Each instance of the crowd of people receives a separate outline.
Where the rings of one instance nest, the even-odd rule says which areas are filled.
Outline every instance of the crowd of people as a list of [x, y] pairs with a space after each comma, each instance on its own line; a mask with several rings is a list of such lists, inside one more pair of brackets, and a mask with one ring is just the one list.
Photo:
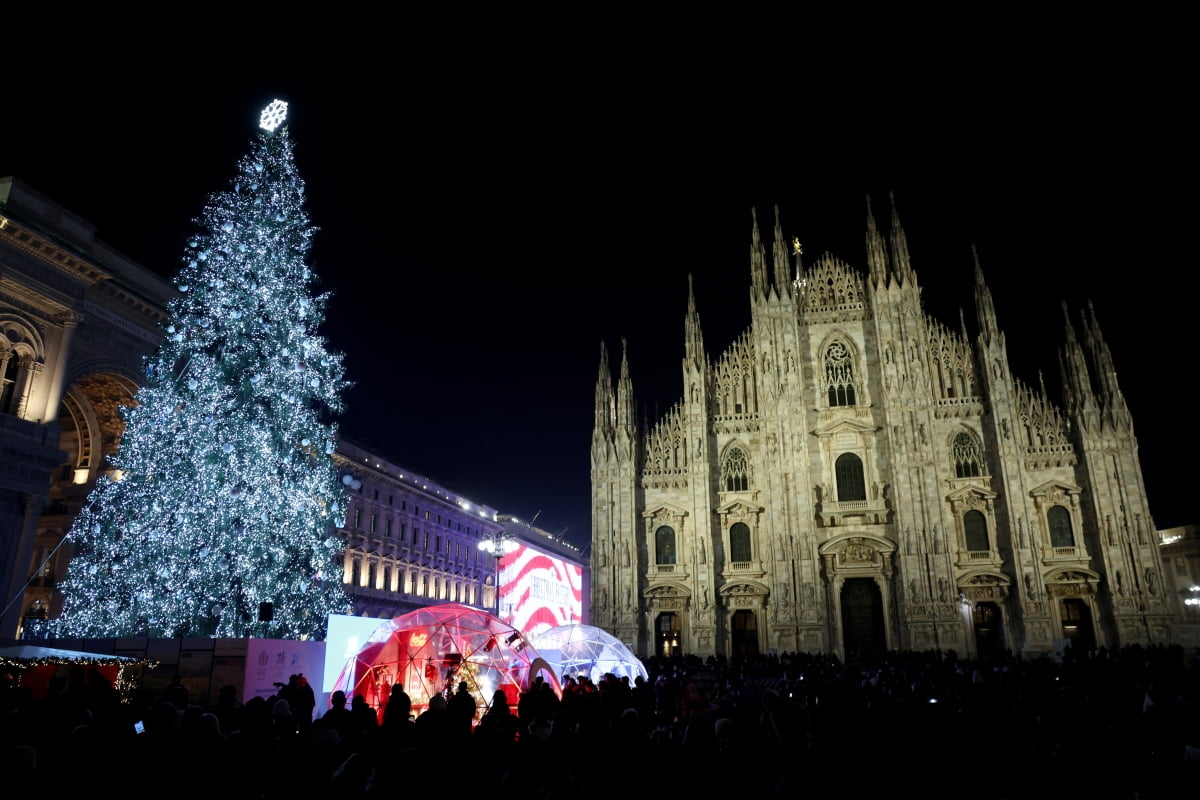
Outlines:
[[1016, 800], [1080, 793], [1094, 797], [1151, 800], [1179, 796], [1180, 787], [1200, 785], [1200, 655], [1177, 646], [1127, 647], [1054, 657], [959, 659], [953, 653], [900, 651], [843, 661], [832, 655], [790, 653], [729, 658], [648, 658], [645, 678], [562, 676], [558, 689], [539, 675], [514, 704], [502, 691], [481, 699], [463, 681], [430, 699], [428, 708], [414, 715], [412, 699], [397, 684], [381, 709], [335, 691], [324, 709], [310, 706], [311, 688], [294, 679], [272, 696], [240, 700], [234, 687], [224, 687], [211, 705], [192, 702], [181, 685], [123, 696], [94, 669], [54, 681], [45, 697], [35, 698], [11, 680], [3, 689], [0, 747], [5, 785], [14, 790], [172, 791], [256, 800], [410, 792], [469, 791], [493, 798], [598, 800], [729, 788], [769, 796], [835, 790], [844, 797], [869, 797], [906, 788], [966, 792], [975, 797]]

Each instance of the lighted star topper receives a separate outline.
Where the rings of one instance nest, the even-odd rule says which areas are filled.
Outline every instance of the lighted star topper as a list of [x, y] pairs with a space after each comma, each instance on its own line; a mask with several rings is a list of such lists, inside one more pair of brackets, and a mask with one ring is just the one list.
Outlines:
[[260, 127], [270, 132], [274, 131], [282, 124], [286, 117], [288, 103], [276, 99], [262, 111], [260, 118]]

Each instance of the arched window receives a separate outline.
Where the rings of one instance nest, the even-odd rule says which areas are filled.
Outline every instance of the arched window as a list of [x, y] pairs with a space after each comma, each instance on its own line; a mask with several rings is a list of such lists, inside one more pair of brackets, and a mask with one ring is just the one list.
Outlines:
[[15, 406], [13, 402], [14, 390], [18, 379], [19, 355], [15, 350], [0, 351], [0, 362], [3, 366], [3, 373], [0, 377], [0, 412], [7, 413], [15, 413]]
[[849, 349], [842, 342], [835, 342], [827, 348], [824, 359], [825, 379], [828, 396], [828, 405], [831, 407], [856, 405], [856, 395], [853, 368]]
[[1056, 505], [1049, 508], [1046, 516], [1049, 529], [1051, 546], [1056, 548], [1061, 547], [1075, 547], [1073, 531], [1069, 511], [1062, 506]]
[[745, 523], [737, 522], [730, 529], [730, 549], [732, 562], [749, 562], [752, 558], [751, 536], [750, 528]]
[[676, 563], [676, 549], [675, 532], [670, 526], [663, 526], [658, 528], [655, 534], [655, 546], [656, 564], [665, 565], [672, 565]]
[[985, 515], [977, 510], [970, 510], [964, 515], [963, 521], [966, 549], [970, 551], [989, 551], [990, 547]]
[[745, 452], [740, 447], [733, 447], [727, 453], [722, 464], [722, 483], [725, 491], [748, 491], [748, 463]]
[[977, 444], [973, 437], [966, 433], [960, 433], [955, 436], [952, 447], [952, 454], [954, 462], [955, 475], [959, 478], [972, 477], [977, 477], [981, 476], [980, 457]]
[[837, 502], [866, 501], [865, 481], [862, 462], [857, 456], [851, 453], [846, 453], [838, 457], [835, 463], [835, 469], [837, 488]]

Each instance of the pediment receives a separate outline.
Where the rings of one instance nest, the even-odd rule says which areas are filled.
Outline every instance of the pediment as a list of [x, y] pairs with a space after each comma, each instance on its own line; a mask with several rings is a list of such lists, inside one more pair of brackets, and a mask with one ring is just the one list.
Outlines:
[[1012, 585], [1012, 579], [1008, 576], [1000, 572], [993, 570], [975, 570], [962, 575], [958, 580], [958, 586], [998, 586], [1007, 587]]
[[764, 507], [760, 505], [747, 502], [743, 499], [736, 499], [718, 507], [718, 513], [725, 516], [732, 515], [755, 515], [760, 514], [765, 511]]
[[1031, 496], [1046, 496], [1052, 494], [1057, 490], [1068, 495], [1078, 495], [1083, 491], [1079, 486], [1062, 481], [1056, 480], [1052, 480], [1041, 484], [1029, 491]]
[[869, 546], [882, 553], [888, 554], [896, 552], [897, 548], [895, 543], [885, 538], [867, 535], [860, 532], [843, 534], [830, 539], [819, 546], [818, 552], [823, 555], [837, 553], [845, 546], [855, 547], [864, 545]]
[[1100, 583], [1102, 579], [1099, 573], [1092, 570], [1075, 565], [1051, 570], [1044, 574], [1044, 580], [1046, 584], [1063, 583], [1090, 583], [1095, 584]]
[[689, 515], [687, 511], [679, 507], [667, 503], [663, 503], [647, 509], [642, 514], [643, 518], [647, 519], [664, 518], [683, 518]]
[[947, 495], [947, 499], [952, 502], [957, 502], [970, 497], [978, 497], [988, 501], [994, 500], [997, 496], [997, 493], [979, 486], [968, 485], [954, 491]]
[[728, 582], [721, 587], [719, 591], [721, 596], [726, 597], [733, 595], [749, 596], [768, 596], [770, 592], [767, 586], [757, 581], [741, 580]]
[[830, 437], [841, 433], [872, 434], [878, 430], [877, 426], [862, 421], [856, 418], [835, 419], [822, 424], [813, 429], [812, 434], [819, 437]]
[[691, 596], [691, 593], [687, 587], [676, 583], [660, 583], [646, 589], [644, 593], [647, 598], [686, 598]]

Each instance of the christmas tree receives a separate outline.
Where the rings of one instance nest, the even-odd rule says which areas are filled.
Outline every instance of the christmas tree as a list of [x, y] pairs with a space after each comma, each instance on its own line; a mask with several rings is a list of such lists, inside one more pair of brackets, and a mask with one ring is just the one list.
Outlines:
[[344, 381], [341, 355], [330, 352], [319, 332], [329, 295], [312, 293], [315, 278], [306, 261], [314, 231], [304, 209], [305, 194], [284, 120], [287, 105], [277, 100], [262, 113], [262, 126], [229, 189], [212, 195], [198, 223], [200, 231], [188, 241], [162, 345], [147, 361], [145, 383], [124, 413], [126, 428], [112, 463], [114, 475], [102, 477], [67, 535], [75, 550], [62, 586], [64, 605], [56, 628], [65, 637], [258, 637], [324, 639], [328, 614], [349, 612], [335, 560], [342, 546], [334, 534], [346, 507], [332, 458]]

